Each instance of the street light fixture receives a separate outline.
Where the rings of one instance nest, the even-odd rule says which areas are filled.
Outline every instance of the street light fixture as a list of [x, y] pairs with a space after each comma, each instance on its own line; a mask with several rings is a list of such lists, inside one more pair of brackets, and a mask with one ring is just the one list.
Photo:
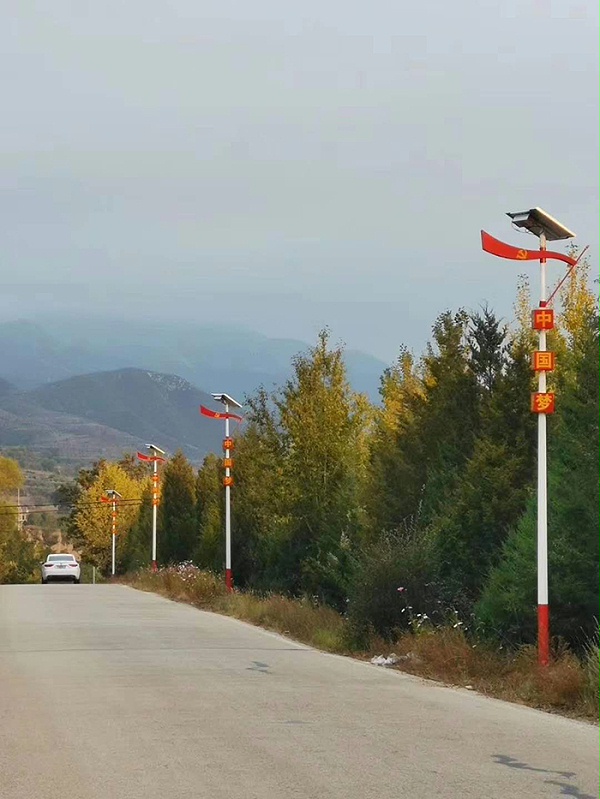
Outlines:
[[508, 212], [507, 215], [513, 220], [513, 224], [519, 228], [525, 229], [541, 239], [543, 235], [546, 241], [564, 240], [576, 237], [576, 234], [567, 228], [561, 223], [553, 217], [546, 213], [543, 209], [536, 207], [527, 211], [519, 212]]
[[538, 414], [537, 507], [537, 589], [538, 611], [538, 660], [541, 666], [548, 666], [550, 651], [548, 588], [547, 500], [547, 432], [546, 415], [554, 411], [554, 394], [547, 392], [547, 372], [554, 369], [554, 354], [547, 351], [547, 331], [554, 328], [554, 312], [548, 307], [559, 288], [548, 299], [546, 281], [546, 266], [548, 258], [561, 260], [568, 263], [572, 270], [577, 265], [577, 259], [559, 253], [547, 251], [547, 241], [565, 240], [574, 238], [576, 234], [538, 206], [526, 211], [508, 213], [515, 227], [526, 230], [538, 238], [540, 243], [538, 252], [516, 248], [494, 239], [482, 230], [482, 243], [483, 249], [497, 256], [517, 260], [540, 260], [540, 297], [538, 309], [533, 311], [533, 326], [539, 333], [539, 349], [533, 355], [532, 365], [538, 376], [538, 392], [532, 395], [532, 410]]
[[223, 403], [226, 407], [226, 412], [228, 412], [229, 406], [238, 408], [242, 408], [243, 406], [229, 395], [224, 393], [212, 393], [211, 396], [217, 401]]
[[233, 480], [231, 473], [232, 462], [231, 459], [231, 451], [233, 447], [233, 443], [230, 437], [230, 427], [229, 423], [232, 416], [237, 419], [241, 419], [234, 414], [230, 414], [230, 407], [239, 408], [243, 406], [229, 395], [224, 393], [212, 393], [211, 395], [215, 401], [221, 402], [225, 407], [225, 438], [223, 443], [225, 474], [224, 480], [225, 494], [225, 527], [226, 549], [225, 557], [226, 575], [226, 587], [229, 592], [233, 591], [233, 580], [231, 558], [231, 487]]

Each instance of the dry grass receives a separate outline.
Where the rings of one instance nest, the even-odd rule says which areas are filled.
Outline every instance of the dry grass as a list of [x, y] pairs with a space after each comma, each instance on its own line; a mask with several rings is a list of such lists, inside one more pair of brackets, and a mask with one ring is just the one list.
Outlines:
[[264, 596], [238, 591], [228, 595], [222, 577], [185, 565], [178, 567], [165, 568], [154, 574], [148, 571], [139, 572], [128, 579], [129, 584], [139, 589], [158, 593], [175, 600], [192, 604], [199, 608], [230, 616], [285, 635], [318, 648], [333, 652], [347, 651], [344, 642], [345, 623], [343, 618], [331, 608], [316, 605], [306, 600], [298, 600], [274, 594]]
[[584, 657], [580, 659], [563, 647], [556, 652], [551, 664], [545, 668], [538, 667], [535, 647], [524, 647], [516, 652], [505, 652], [481, 643], [474, 644], [459, 627], [424, 627], [402, 636], [393, 646], [373, 637], [367, 650], [350, 651], [346, 620], [332, 609], [311, 602], [277, 595], [261, 596], [248, 592], [227, 593], [221, 577], [186, 564], [176, 567], [165, 568], [154, 574], [144, 570], [126, 579], [132, 587], [161, 594], [169, 598], [239, 619], [282, 634], [325, 651], [352, 655], [366, 660], [374, 655], [395, 653], [398, 658], [397, 667], [410, 673], [456, 686], [468, 687], [490, 696], [589, 720], [598, 720], [598, 642], [591, 642]]

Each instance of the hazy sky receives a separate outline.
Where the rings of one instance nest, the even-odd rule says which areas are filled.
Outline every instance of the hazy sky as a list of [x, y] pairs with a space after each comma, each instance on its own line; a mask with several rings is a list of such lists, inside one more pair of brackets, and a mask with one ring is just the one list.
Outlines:
[[252, 0], [18, 0], [0, 25], [2, 124], [0, 128], [0, 180], [1, 277], [0, 320], [65, 309], [139, 316], [157, 312], [165, 317], [241, 323], [270, 335], [312, 340], [320, 324], [329, 323], [335, 338], [391, 361], [401, 341], [420, 349], [436, 315], [447, 307], [476, 307], [486, 301], [509, 318], [519, 266], [481, 253], [479, 228], [518, 244], [536, 245], [511, 229], [503, 212], [540, 205], [578, 232], [578, 243], [591, 244], [594, 263], [598, 254], [597, 4], [586, 0], [434, 0], [417, 3], [394, 0]]

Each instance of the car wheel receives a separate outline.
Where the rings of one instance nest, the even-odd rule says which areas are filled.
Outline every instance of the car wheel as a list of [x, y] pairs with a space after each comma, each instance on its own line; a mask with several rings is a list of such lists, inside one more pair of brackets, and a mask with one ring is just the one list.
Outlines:
[[74, 584], [80, 584], [80, 579], [75, 578], [74, 580]]
[[47, 583], [47, 579], [46, 581], [43, 577], [41, 581], [43, 583], [41, 584], [45, 584]]

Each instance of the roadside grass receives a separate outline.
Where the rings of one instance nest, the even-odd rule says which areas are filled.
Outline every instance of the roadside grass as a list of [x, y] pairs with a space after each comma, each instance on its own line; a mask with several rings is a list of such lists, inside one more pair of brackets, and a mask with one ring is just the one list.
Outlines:
[[128, 576], [125, 581], [134, 588], [157, 593], [177, 601], [188, 603], [202, 609], [233, 617], [288, 636], [296, 640], [327, 651], [340, 653], [348, 651], [344, 641], [345, 621], [336, 611], [325, 606], [318, 606], [307, 600], [290, 598], [276, 594], [260, 595], [249, 592], [236, 591], [230, 594], [226, 590], [222, 577], [206, 571], [201, 571], [190, 565], [184, 564], [176, 567], [161, 568], [156, 574], [146, 570]]
[[472, 641], [459, 626], [423, 626], [401, 635], [392, 646], [372, 634], [367, 647], [360, 649], [353, 648], [346, 619], [331, 608], [316, 603], [307, 598], [296, 599], [274, 594], [261, 595], [246, 591], [227, 592], [221, 576], [198, 569], [191, 564], [160, 568], [157, 574], [145, 569], [122, 579], [128, 585], [206, 610], [233, 617], [287, 636], [321, 650], [368, 660], [376, 655], [395, 656], [394, 668], [425, 678], [478, 691], [484, 695], [588, 720], [598, 720], [599, 678], [599, 651], [597, 639], [589, 642], [581, 659], [562, 645], [556, 647], [551, 664], [545, 668], [538, 667], [535, 647], [526, 646], [512, 652], [495, 648], [488, 643]]

